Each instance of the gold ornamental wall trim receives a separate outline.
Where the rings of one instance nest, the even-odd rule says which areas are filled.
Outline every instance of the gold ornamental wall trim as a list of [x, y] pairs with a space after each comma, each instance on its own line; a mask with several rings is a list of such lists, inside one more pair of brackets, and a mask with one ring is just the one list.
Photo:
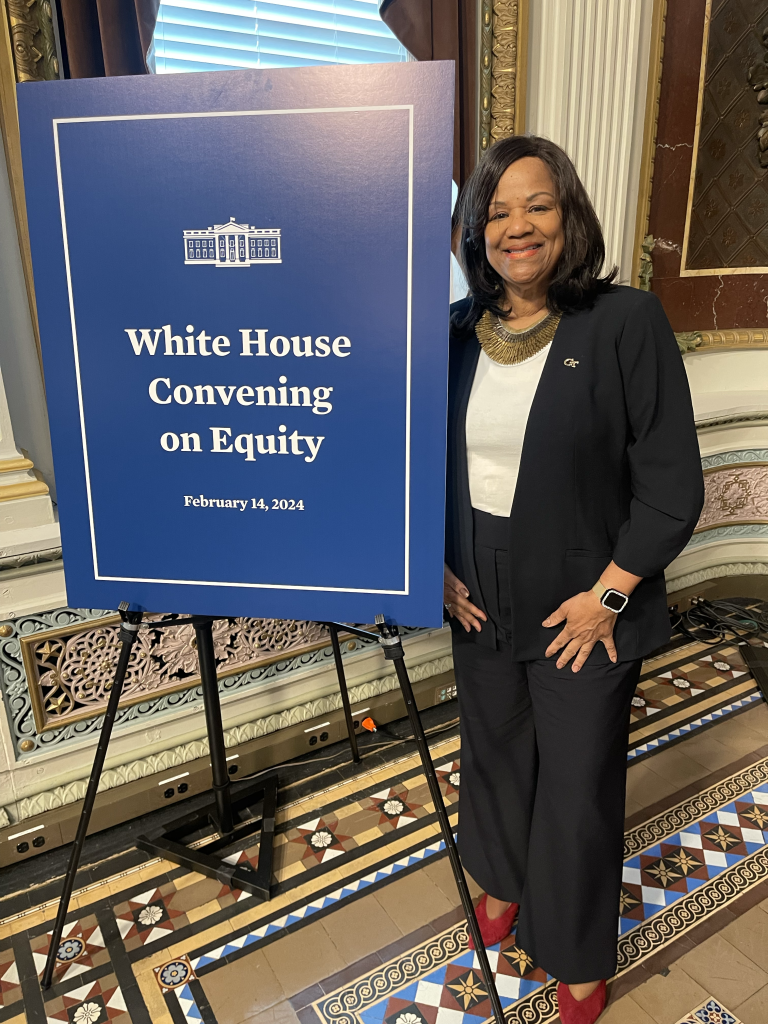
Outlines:
[[653, 0], [652, 20], [642, 148], [641, 155], [634, 243], [634, 254], [631, 281], [636, 284], [641, 278], [643, 243], [648, 233], [658, 125], [667, 7], [667, 0]]
[[51, 4], [45, 0], [0, 0], [0, 131], [3, 143], [29, 307], [44, 393], [45, 383], [42, 374], [42, 361], [23, 178], [16, 94], [17, 81], [39, 81], [60, 77], [54, 46], [53, 59], [48, 59], [53, 32]]
[[734, 328], [725, 330], [705, 331], [707, 330], [685, 332], [676, 334], [681, 351], [687, 353], [692, 352], [738, 350], [751, 350], [768, 348], [768, 329], [748, 328]]
[[510, 135], [523, 133], [525, 129], [525, 100], [527, 73], [528, 0], [482, 0], [480, 13], [479, 122], [479, 156], [483, 155], [495, 141]]
[[[84, 623], [39, 632], [20, 638], [21, 651], [36, 728], [39, 733], [59, 728], [102, 714], [105, 710], [121, 645], [118, 637], [120, 616], [110, 615]], [[229, 618], [216, 620], [212, 625], [218, 677], [223, 678], [315, 651], [331, 645], [327, 626], [315, 622], [272, 619]], [[131, 655], [120, 709], [192, 688], [200, 684], [193, 626], [187, 625], [172, 629], [151, 629], [152, 620], [168, 619], [168, 615], [147, 616], [148, 628], [142, 628]]]
[[49, 494], [49, 489], [42, 476], [38, 470], [32, 470], [36, 479], [13, 484], [4, 484], [0, 483], [0, 502], [22, 498]]
[[21, 83], [59, 79], [59, 64], [57, 55], [53, 23], [53, 13], [50, 0], [4, 0], [9, 25], [16, 80]]

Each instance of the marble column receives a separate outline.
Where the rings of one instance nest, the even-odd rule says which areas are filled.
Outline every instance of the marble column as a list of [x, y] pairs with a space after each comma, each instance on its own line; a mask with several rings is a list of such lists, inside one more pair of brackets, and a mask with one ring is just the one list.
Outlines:
[[66, 605], [59, 527], [52, 500], [53, 470], [43, 380], [33, 329], [4, 149], [0, 139], [0, 620]]
[[621, 283], [630, 283], [646, 94], [653, 0], [536, 0], [531, 4], [526, 117], [526, 130], [549, 138], [564, 148], [571, 157], [595, 205], [605, 236], [607, 253], [606, 266], [619, 265]]

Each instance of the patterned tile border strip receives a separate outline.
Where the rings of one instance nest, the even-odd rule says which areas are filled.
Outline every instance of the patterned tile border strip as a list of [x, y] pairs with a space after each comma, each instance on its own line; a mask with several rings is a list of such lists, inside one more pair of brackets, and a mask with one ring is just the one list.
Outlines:
[[[362, 1012], [371, 1005], [428, 976], [431, 972], [467, 952], [467, 933], [465, 924], [461, 923], [422, 943], [414, 949], [331, 994], [318, 999], [311, 1004], [320, 1024], [363, 1024]], [[510, 1005], [508, 998], [503, 998], [505, 1021], [509, 1024], [543, 1024], [557, 1020], [556, 981], [549, 981]], [[494, 971], [498, 953], [492, 949], [488, 949], [489, 959]], [[477, 958], [473, 956], [474, 969], [479, 970]], [[478, 1024], [484, 1024], [480, 1016], [474, 1018]]]
[[[73, 906], [75, 900], [87, 895], [123, 879], [127, 879], [154, 865], [163, 863], [161, 858], [153, 858], [126, 870], [91, 883], [73, 891], [72, 898]], [[9, 916], [0, 918], [0, 925], [6, 925], [47, 910], [57, 910], [59, 902], [59, 896], [41, 903], [34, 905]], [[91, 906], [87, 905], [90, 911]]]
[[187, 1024], [201, 1024], [202, 1018], [202, 1014], [191, 991], [189, 984], [185, 984], [182, 988], [175, 990], [174, 994], [178, 1001], [182, 1013]]
[[276, 919], [228, 940], [223, 944], [191, 958], [192, 967], [196, 971], [290, 927], [346, 899], [356, 896], [369, 887], [387, 880], [407, 869], [415, 867], [444, 850], [446, 845], [442, 839], [412, 852], [361, 877], [348, 882], [332, 892], [294, 908]]
[[[764, 847], [681, 899], [663, 909], [618, 939], [618, 977], [639, 963], [768, 876], [768, 848]], [[466, 924], [460, 923], [433, 939], [428, 940], [404, 956], [376, 969], [357, 981], [312, 1003], [321, 1024], [361, 1024], [363, 1010], [402, 990], [410, 983], [429, 976], [432, 971], [466, 952], [467, 940]], [[556, 982], [551, 980], [504, 1008], [507, 1024], [548, 1024], [557, 1018]], [[489, 949], [492, 969], [498, 953]], [[479, 971], [479, 964], [474, 956], [473, 967]], [[692, 1016], [694, 1022], [702, 1020]]]
[[756, 688], [754, 691], [722, 708], [713, 711], [691, 722], [686, 723], [648, 741], [639, 744], [628, 751], [628, 759], [630, 763], [636, 758], [644, 754], [650, 753], [671, 742], [678, 740], [700, 728], [711, 724], [735, 712], [743, 710], [750, 705], [762, 701], [762, 693]]
[[621, 974], [640, 963], [663, 946], [677, 938], [698, 924], [704, 919], [768, 877], [768, 847], [764, 847], [716, 876], [708, 882], [665, 907], [619, 938], [617, 975]]
[[713, 786], [681, 802], [635, 827], [625, 834], [624, 858], [633, 856], [673, 835], [687, 826], [768, 781], [768, 758], [765, 758], [717, 783]]
[[[197, 971], [265, 939], [345, 900], [358, 895], [365, 889], [386, 880], [407, 869], [412, 868], [443, 852], [445, 847], [442, 839], [406, 854], [394, 862], [384, 865], [364, 876], [347, 882], [337, 889], [313, 901], [298, 905], [272, 921], [247, 930], [212, 949], [206, 950], [190, 958], [193, 969]], [[691, 823], [704, 817], [768, 780], [768, 757], [638, 826], [626, 834], [624, 857], [628, 858], [666, 839]], [[679, 901], [667, 909], [673, 910], [686, 901]], [[754, 854], [741, 863], [749, 862], [760, 854]]]
[[[682, 899], [667, 907], [619, 939], [619, 971], [627, 970], [668, 941], [699, 922], [701, 918], [768, 876], [768, 850], [764, 849], [750, 856]], [[192, 971], [206, 973], [221, 961], [244, 950], [349, 898], [444, 851], [444, 842], [439, 840], [406, 855], [313, 901], [296, 907], [272, 921], [232, 937], [225, 943], [188, 958]], [[625, 859], [655, 844], [768, 780], [768, 761], [767, 757], [631, 830], [625, 838]], [[354, 984], [366, 987], [370, 995], [391, 991], [417, 972], [422, 976], [460, 951], [460, 939], [466, 944], [466, 925], [460, 924], [437, 938], [422, 945], [406, 957], [375, 972], [375, 983], [369, 976]], [[550, 982], [516, 1003], [506, 1013], [507, 1024], [544, 1024], [555, 1019], [557, 1012], [555, 984]], [[348, 1000], [332, 1018], [322, 1017], [329, 1024], [361, 1024]], [[203, 1018], [187, 985], [183, 1010], [188, 1024]]]
[[[345, 900], [357, 896], [365, 889], [382, 882], [405, 870], [413, 868], [444, 851], [444, 843], [441, 839], [405, 854], [395, 861], [380, 867], [359, 878], [349, 880], [333, 891], [312, 901], [295, 906], [273, 920], [247, 929], [215, 948], [201, 951], [191, 957], [192, 967], [198, 970], [265, 939]], [[689, 824], [711, 813], [768, 780], [768, 757], [641, 824], [626, 834], [624, 858], [631, 857], [675, 834]]]

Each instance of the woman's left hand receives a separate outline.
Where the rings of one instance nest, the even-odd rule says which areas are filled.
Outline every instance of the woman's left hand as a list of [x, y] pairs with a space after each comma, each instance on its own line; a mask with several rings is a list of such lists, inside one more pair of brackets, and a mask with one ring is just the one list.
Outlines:
[[612, 663], [618, 661], [613, 636], [616, 614], [603, 606], [594, 592], [590, 590], [578, 594], [566, 601], [542, 623], [546, 627], [553, 627], [565, 621], [565, 626], [545, 651], [548, 658], [561, 651], [557, 661], [557, 668], [562, 668], [575, 656], [571, 670], [578, 672], [585, 662], [597, 642], [603, 642]]

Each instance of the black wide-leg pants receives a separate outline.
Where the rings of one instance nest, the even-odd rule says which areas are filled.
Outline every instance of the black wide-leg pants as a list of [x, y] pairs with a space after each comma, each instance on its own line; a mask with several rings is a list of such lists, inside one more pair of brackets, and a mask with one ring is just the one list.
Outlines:
[[[512, 661], [510, 646], [500, 641], [496, 650], [457, 637], [453, 646], [461, 725], [461, 781], [459, 811], [459, 847], [464, 866], [489, 895], [520, 904], [516, 943], [542, 968], [562, 982], [574, 984], [612, 977], [615, 969], [623, 848], [626, 765], [630, 705], [640, 674], [641, 661], [603, 665], [586, 663], [579, 673], [556, 668], [556, 659], [524, 662]], [[490, 615], [503, 626], [507, 588], [505, 552], [476, 543], [476, 557], [483, 596]]]

